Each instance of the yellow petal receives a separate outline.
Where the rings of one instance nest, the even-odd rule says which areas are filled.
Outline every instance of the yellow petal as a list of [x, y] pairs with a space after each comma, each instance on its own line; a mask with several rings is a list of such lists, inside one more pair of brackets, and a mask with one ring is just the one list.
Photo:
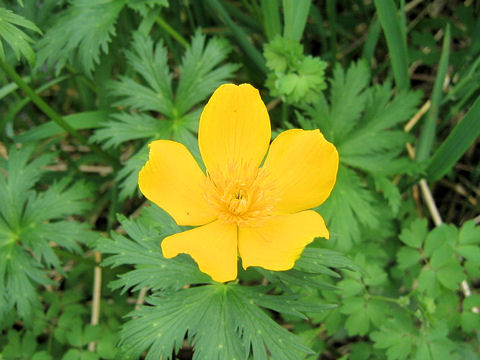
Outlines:
[[310, 243], [315, 237], [320, 237], [329, 238], [329, 232], [322, 217], [316, 211], [310, 210], [292, 214], [281, 215], [272, 219], [263, 225], [258, 227], [239, 227], [239, 252], [242, 259], [242, 265], [245, 269], [250, 266], [258, 266], [270, 270], [281, 271], [291, 269], [301, 254], [306, 245]]
[[276, 205], [276, 210], [285, 213], [292, 213], [316, 207], [325, 201], [328, 197], [335, 184], [339, 160], [338, 153], [334, 145], [326, 141], [324, 137], [319, 130], [306, 131], [299, 129], [293, 129], [282, 133], [273, 141], [263, 167], [266, 171], [275, 187], [276, 196], [279, 200]]
[[233, 163], [246, 164], [252, 167], [258, 167], [263, 159], [268, 148], [271, 136], [270, 122], [267, 110], [259, 94], [258, 90], [248, 84], [237, 85], [227, 84], [219, 87], [214, 93], [203, 110], [200, 120], [199, 129], [199, 146], [202, 157], [208, 171], [213, 172], [225, 169], [227, 165]]
[[162, 250], [164, 257], [169, 258], [174, 257], [181, 253], [189, 254], [195, 261], [198, 265], [201, 271], [211, 276], [214, 281], [223, 282], [234, 280], [237, 275], [237, 229], [235, 224], [227, 224], [220, 221], [216, 221], [209, 224], [169, 236], [164, 239], [161, 244]]
[[177, 142], [165, 140], [158, 140], [149, 144], [150, 151], [149, 159], [140, 172], [138, 177], [139, 187], [144, 196], [170, 214], [179, 225], [202, 225], [214, 220], [215, 216], [204, 197], [204, 189], [206, 178], [191, 154], [185, 146]]

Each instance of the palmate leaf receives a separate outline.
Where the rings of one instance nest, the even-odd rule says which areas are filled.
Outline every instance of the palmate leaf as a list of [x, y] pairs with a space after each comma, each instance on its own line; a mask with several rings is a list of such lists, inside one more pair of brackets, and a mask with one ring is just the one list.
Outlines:
[[393, 97], [393, 90], [390, 83], [369, 87], [370, 76], [368, 66], [363, 61], [351, 65], [346, 72], [339, 65], [334, 69], [329, 101], [322, 94], [313, 106], [304, 108], [303, 115], [298, 114], [300, 124], [306, 129], [319, 128], [328, 140], [335, 144], [340, 154], [340, 166], [336, 185], [330, 197], [320, 208], [320, 213], [325, 216], [336, 245], [345, 250], [351, 248], [352, 244], [360, 239], [362, 228], [378, 229], [389, 216], [385, 212], [384, 200], [376, 193], [380, 190], [391, 209], [390, 214], [398, 211], [401, 200], [400, 193], [388, 176], [418, 171], [413, 163], [404, 155], [405, 145], [411, 138], [402, 129], [402, 125], [413, 115], [421, 97], [420, 92], [403, 92]]
[[273, 358], [280, 360], [295, 360], [302, 359], [312, 351], [304, 346], [297, 337], [276, 323], [256, 305], [256, 300], [252, 298], [239, 286], [231, 284], [216, 284], [185, 289], [160, 297], [152, 297], [147, 300], [150, 305], [130, 314], [135, 318], [124, 326], [121, 335], [122, 352], [126, 358], [134, 358], [144, 351], [148, 351], [145, 359], [172, 359], [172, 351], [177, 352], [182, 345], [185, 334], [194, 348], [193, 359], [217, 360], [228, 359], [246, 360], [251, 352], [253, 360], [268, 360], [267, 348]]
[[[133, 265], [134, 269], [122, 275], [109, 285], [114, 288], [137, 291], [145, 288], [155, 295], [146, 300], [148, 305], [130, 315], [134, 318], [125, 324], [121, 335], [122, 353], [126, 358], [135, 358], [143, 352], [147, 351], [146, 359], [168, 359], [182, 347], [185, 336], [194, 348], [194, 359], [269, 359], [268, 352], [274, 359], [287, 360], [302, 359], [311, 352], [298, 338], [276, 323], [262, 308], [305, 319], [307, 314], [319, 313], [334, 306], [305, 299], [291, 290], [279, 292], [280, 282], [273, 278], [274, 283], [267, 286], [244, 286], [233, 283], [219, 284], [200, 271], [194, 261], [188, 255], [181, 255], [169, 260], [163, 257], [160, 244], [164, 237], [187, 229], [178, 226], [168, 214], [155, 205], [144, 209], [136, 220], [128, 220], [123, 217], [119, 219], [126, 234], [111, 233], [112, 239], [98, 239], [97, 250], [109, 255], [102, 264], [108, 266]], [[330, 268], [358, 269], [350, 260], [336, 252], [310, 246], [304, 253], [304, 258], [298, 261], [298, 269], [285, 272], [267, 272], [271, 274], [285, 274], [294, 272], [303, 276], [305, 284], [310, 288], [314, 286], [314, 275], [325, 274], [338, 277]], [[294, 274], [280, 279], [293, 288], [303, 284]]]
[[[0, 7], [0, 38], [8, 44], [14, 52], [18, 61], [21, 55], [25, 56], [25, 57], [32, 66], [35, 61], [35, 54], [30, 45], [33, 41], [30, 37], [17, 27], [18, 26], [41, 33], [40, 29], [35, 24], [21, 16], [18, 15], [9, 10]], [[1, 39], [0, 42], [0, 59], [5, 60], [5, 52]]]
[[50, 245], [50, 241], [70, 251], [81, 252], [78, 242], [89, 242], [97, 236], [89, 230], [88, 225], [64, 220], [67, 216], [80, 215], [91, 207], [85, 199], [91, 196], [91, 191], [81, 182], [73, 183], [71, 179], [65, 178], [51, 185], [42, 193], [33, 189], [45, 171], [44, 166], [50, 162], [53, 155], [43, 155], [30, 161], [34, 148], [31, 144], [19, 150], [13, 147], [9, 150], [9, 159], [1, 164], [6, 176], [0, 176], [0, 196], [3, 201], [0, 207], [0, 284], [0, 291], [6, 300], [0, 303], [4, 308], [0, 309], [0, 314], [10, 311], [15, 308], [19, 316], [26, 321], [31, 321], [32, 310], [39, 305], [36, 290], [37, 285], [54, 284], [46, 276], [46, 270], [53, 268], [63, 274], [61, 263]]
[[46, 31], [45, 37], [38, 42], [38, 58], [37, 67], [41, 66], [46, 63], [50, 67], [55, 67], [57, 75], [68, 63], [81, 65], [84, 72], [91, 75], [95, 65], [99, 60], [101, 51], [108, 54], [108, 45], [115, 33], [115, 25], [119, 14], [126, 2], [125, 0], [74, 0], [68, 8], [60, 14], [54, 25]]
[[[132, 48], [125, 53], [128, 63], [135, 76], [120, 76], [119, 80], [111, 83], [110, 88], [111, 94], [118, 99], [115, 105], [128, 110], [114, 115], [95, 132], [93, 139], [106, 147], [116, 147], [129, 140], [145, 139], [145, 145], [153, 139], [172, 139], [184, 143], [197, 158], [198, 146], [191, 135], [197, 131], [201, 108], [195, 108], [221, 84], [231, 77], [237, 66], [232, 64], [221, 65], [231, 50], [228, 43], [216, 38], [207, 41], [206, 36], [197, 31], [193, 37], [191, 43], [187, 48], [180, 67], [180, 76], [176, 90], [172, 84], [172, 77], [167, 62], [167, 51], [161, 41], [155, 44], [149, 37], [138, 32], [133, 35]], [[117, 178], [120, 182], [121, 198], [132, 196], [136, 189], [137, 174], [142, 164], [136, 159], [143, 158], [146, 151], [146, 146], [139, 149], [133, 160], [127, 160], [126, 165]]]
[[[392, 98], [393, 90], [390, 83], [368, 87], [370, 77], [367, 65], [363, 61], [350, 66], [346, 73], [339, 65], [335, 68], [331, 86], [330, 103], [322, 96], [314, 106], [307, 108], [305, 112], [311, 119], [310, 124], [306, 123], [307, 128], [315, 125], [320, 128], [327, 138], [337, 146], [342, 164], [358, 168], [375, 175], [384, 175], [404, 173], [412, 168], [407, 167], [404, 159], [399, 155], [404, 149], [405, 144], [410, 138], [402, 129], [400, 125], [406, 122], [414, 113], [421, 98], [421, 92], [403, 92]], [[390, 164], [400, 162], [395, 166]]]
[[408, 359], [421, 360], [436, 360], [465, 359], [462, 355], [466, 354], [465, 349], [462, 349], [462, 344], [456, 343], [448, 338], [448, 327], [445, 321], [439, 321], [433, 326], [425, 326], [419, 329], [415, 328], [409, 319], [403, 318], [392, 318], [387, 321], [380, 330], [371, 333], [371, 337], [375, 344], [376, 348], [386, 349], [387, 360], [404, 360]]

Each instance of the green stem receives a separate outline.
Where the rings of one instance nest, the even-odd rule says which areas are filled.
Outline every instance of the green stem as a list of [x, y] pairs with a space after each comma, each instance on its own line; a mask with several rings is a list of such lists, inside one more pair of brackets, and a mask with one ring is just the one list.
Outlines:
[[184, 47], [188, 47], [188, 43], [186, 39], [182, 36], [166, 22], [165, 21], [160, 15], [156, 19], [157, 24], [161, 27], [175, 39], [178, 43]]
[[104, 159], [115, 168], [120, 168], [120, 162], [115, 158], [110, 155], [94, 144], [89, 143], [87, 138], [73, 128], [57, 113], [28, 85], [24, 81], [10, 65], [4, 61], [0, 59], [0, 66], [11, 79], [17, 84], [19, 88], [23, 90], [36, 106], [46, 115], [75, 138], [82, 144], [87, 146], [95, 153]]
[[337, 38], [336, 15], [336, 0], [327, 0], [326, 4], [326, 8], [328, 21], [328, 25], [330, 32], [330, 44], [331, 58], [332, 66], [336, 63], [337, 49]]
[[400, 306], [402, 306], [399, 300], [395, 298], [392, 298], [379, 295], [373, 295], [369, 294], [369, 297], [372, 299], [374, 299], [389, 302], [395, 303]]

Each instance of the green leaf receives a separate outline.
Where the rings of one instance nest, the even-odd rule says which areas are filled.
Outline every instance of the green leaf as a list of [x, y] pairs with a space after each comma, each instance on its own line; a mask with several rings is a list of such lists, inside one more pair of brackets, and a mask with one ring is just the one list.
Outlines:
[[336, 272], [325, 272], [326, 267], [327, 268], [347, 269], [360, 272], [364, 271], [360, 267], [351, 260], [338, 252], [326, 249], [311, 246], [307, 246], [300, 257], [295, 264], [295, 269], [310, 273], [326, 274], [335, 277], [340, 277]]
[[422, 219], [416, 218], [410, 225], [408, 228], [404, 227], [399, 237], [402, 242], [409, 246], [413, 248], [420, 249], [426, 237], [428, 232], [427, 225], [427, 219]]
[[45, 36], [38, 43], [38, 57], [37, 68], [46, 63], [48, 67], [54, 67], [58, 73], [69, 63], [75, 65], [79, 64], [85, 73], [92, 75], [95, 65], [99, 63], [101, 51], [108, 55], [108, 46], [115, 33], [115, 26], [118, 16], [127, 1], [121, 0], [94, 0], [75, 0], [68, 8], [61, 13], [53, 26], [47, 30]]
[[400, 208], [401, 202], [402, 201], [401, 194], [397, 186], [385, 176], [379, 176], [374, 178], [375, 185], [377, 189], [381, 191], [384, 197], [387, 201], [394, 214], [397, 214]]
[[340, 166], [336, 184], [329, 198], [324, 204], [320, 206], [319, 211], [325, 218], [331, 232], [331, 240], [335, 242], [338, 249], [347, 249], [351, 248], [353, 243], [361, 240], [360, 234], [361, 226], [365, 226], [375, 228], [379, 226], [380, 214], [374, 205], [376, 201], [375, 197], [367, 189], [363, 184], [359, 176], [352, 170], [343, 166]]
[[418, 277], [418, 285], [417, 289], [421, 292], [425, 292], [429, 296], [436, 298], [440, 293], [440, 285], [437, 280], [437, 276], [433, 270], [428, 268], [423, 270]]
[[461, 266], [457, 262], [451, 261], [453, 262], [448, 263], [437, 269], [437, 276], [440, 283], [448, 289], [453, 290], [457, 290], [461, 282], [465, 279], [465, 275]]
[[187, 48], [180, 69], [180, 79], [176, 93], [175, 102], [176, 111], [181, 115], [185, 114], [193, 107], [211, 95], [215, 89], [227, 79], [238, 69], [238, 65], [231, 64], [219, 65], [225, 60], [231, 49], [230, 44], [223, 39], [213, 38], [206, 43], [206, 37], [198, 30], [193, 37], [190, 44]]
[[148, 160], [148, 147], [145, 145], [139, 149], [137, 153], [136, 153], [124, 163], [124, 165], [116, 175], [116, 180], [120, 183], [119, 188], [120, 186], [119, 199], [122, 201], [134, 194], [139, 192], [138, 185], [138, 174], [142, 167]]
[[341, 294], [344, 297], [352, 297], [361, 293], [364, 291], [364, 287], [362, 283], [356, 280], [352, 279], [344, 279], [338, 283], [338, 287], [340, 288]]
[[283, 0], [284, 28], [284, 37], [298, 42], [301, 38], [306, 24], [309, 11], [311, 4], [311, 0]]
[[246, 359], [251, 351], [255, 359], [267, 359], [267, 348], [275, 359], [284, 360], [297, 360], [312, 351], [302, 345], [296, 337], [277, 324], [254, 304], [234, 285], [218, 284], [184, 289], [161, 298], [157, 297], [147, 299], [152, 306], [146, 306], [130, 315], [136, 317], [126, 324], [121, 334], [122, 353], [127, 356], [138, 356], [142, 351], [149, 350], [145, 359], [172, 358], [172, 351], [176, 353], [182, 345], [184, 337], [188, 333], [188, 340], [194, 347], [194, 359]]
[[437, 180], [446, 174], [480, 135], [480, 127], [478, 119], [480, 116], [480, 97], [478, 97], [472, 106], [459, 123], [457, 123], [446, 139], [434, 153], [427, 169], [428, 178], [432, 180]]
[[[120, 222], [129, 237], [112, 232], [112, 240], [102, 238], [97, 243], [97, 250], [106, 255], [112, 254], [103, 261], [102, 265], [115, 267], [126, 264], [134, 265], [135, 269], [120, 276], [120, 278], [109, 285], [114, 288], [120, 288], [124, 291], [131, 289], [137, 291], [145, 287], [152, 290], [179, 289], [186, 285], [213, 282], [207, 275], [199, 271], [195, 262], [185, 255], [171, 259], [165, 259], [161, 253], [160, 242], [163, 237], [172, 231], [161, 227], [166, 221], [159, 221], [157, 229], [138, 221], [129, 220], [120, 216]], [[173, 232], [178, 232], [182, 230], [177, 225]]]
[[345, 327], [347, 330], [349, 335], [366, 335], [370, 327], [370, 319], [367, 310], [368, 305], [363, 298], [355, 297], [350, 298], [345, 298], [343, 306], [342, 304], [341, 312], [349, 315], [345, 323]]
[[276, 35], [280, 35], [281, 31], [281, 23], [279, 11], [279, 7], [280, 3], [277, 1], [265, 0], [261, 0], [261, 6], [263, 22], [263, 26], [267, 37], [270, 42]]
[[460, 230], [459, 235], [458, 241], [460, 245], [476, 244], [480, 244], [480, 227], [477, 226], [473, 220], [469, 220], [463, 224]]
[[162, 41], [154, 44], [151, 38], [138, 32], [134, 32], [131, 44], [133, 49], [126, 51], [125, 55], [130, 66], [143, 79], [143, 83], [140, 83], [134, 79], [126, 76], [121, 76], [119, 81], [115, 81], [110, 85], [111, 93], [115, 96], [122, 99], [114, 103], [114, 105], [144, 111], [155, 111], [170, 117], [173, 115], [173, 95], [171, 85], [171, 75], [167, 63], [167, 51]]
[[406, 247], [401, 247], [397, 254], [397, 260], [399, 268], [403, 270], [411, 269], [411, 267], [419, 263], [422, 259], [420, 252], [418, 250]]
[[[100, 124], [108, 119], [108, 113], [104, 111], [88, 111], [65, 116], [63, 118], [67, 124], [76, 130], [91, 129], [98, 128]], [[53, 121], [49, 121], [49, 122], [41, 124], [19, 135], [15, 136], [15, 141], [23, 143], [34, 142], [65, 133], [65, 130], [58, 125]]]
[[132, 140], [150, 138], [167, 138], [171, 131], [169, 122], [156, 119], [145, 113], [119, 113], [117, 114], [113, 114], [109, 120], [105, 121], [101, 124], [102, 128], [97, 130], [92, 138], [97, 142], [101, 143], [104, 148], [112, 148], [123, 144], [128, 141]]
[[[120, 76], [120, 80], [112, 82], [109, 87], [112, 95], [119, 99], [113, 104], [129, 111], [112, 115], [92, 137], [94, 141], [102, 143], [105, 148], [123, 145], [127, 141], [144, 139], [146, 143], [158, 139], [171, 139], [183, 142], [198, 160], [198, 144], [192, 133], [197, 132], [201, 108], [197, 106], [204, 100], [221, 84], [231, 77], [237, 66], [230, 64], [220, 65], [231, 50], [227, 43], [215, 37], [207, 41], [205, 36], [197, 31], [192, 39], [192, 43], [188, 46], [180, 68], [180, 78], [175, 96], [172, 87], [172, 76], [167, 65], [167, 51], [162, 42], [154, 44], [151, 38], [139, 32], [135, 32], [133, 36], [132, 49], [125, 52], [130, 67], [137, 76]], [[137, 175], [148, 156], [148, 149], [144, 146], [139, 147], [135, 155], [126, 161], [124, 166], [117, 175], [117, 179], [120, 183], [120, 198], [124, 199], [133, 195], [137, 190]], [[152, 112], [158, 113], [157, 117]]]
[[453, 249], [453, 248], [458, 237], [458, 229], [454, 225], [442, 224], [434, 229], [427, 235], [424, 246], [425, 256], [432, 257], [435, 251], [445, 245]]
[[391, 59], [394, 76], [397, 87], [400, 92], [407, 90], [409, 87], [408, 62], [406, 40], [406, 35], [402, 30], [402, 26], [400, 23], [400, 18], [397, 14], [397, 9], [394, 0], [375, 0], [374, 2], [380, 22], [384, 32], [389, 52], [391, 55]]
[[85, 200], [91, 196], [91, 190], [82, 182], [72, 183], [72, 179], [64, 178], [50, 185], [43, 191], [34, 190], [40, 177], [47, 171], [43, 167], [49, 163], [54, 154], [41, 156], [30, 161], [34, 147], [26, 144], [19, 150], [14, 147], [9, 149], [9, 160], [4, 163], [5, 167], [0, 176], [0, 195], [7, 207], [0, 207], [0, 256], [3, 260], [0, 264], [0, 293], [4, 294], [4, 301], [0, 301], [0, 315], [16, 308], [18, 315], [28, 323], [33, 319], [32, 313], [39, 305], [36, 289], [37, 285], [55, 284], [46, 275], [46, 270], [51, 267], [63, 274], [62, 264], [49, 242], [54, 242], [59, 246], [71, 251], [81, 252], [78, 241], [90, 242], [96, 235], [90, 231], [87, 223], [80, 223], [64, 220], [74, 215], [80, 215], [90, 209], [91, 204]]
[[127, 2], [127, 6], [132, 9], [139, 12], [142, 16], [146, 17], [148, 13], [157, 7], [168, 7], [168, 0], [130, 0]]
[[[299, 116], [299, 122], [305, 130], [319, 128], [328, 140], [335, 144], [339, 152], [340, 165], [336, 184], [328, 200], [320, 207], [320, 211], [325, 217], [331, 231], [332, 238], [339, 249], [350, 249], [353, 243], [360, 242], [362, 229], [379, 230], [388, 220], [398, 208], [400, 196], [399, 192], [387, 177], [396, 174], [412, 173], [418, 170], [412, 161], [402, 154], [410, 136], [403, 131], [402, 126], [415, 112], [421, 97], [420, 92], [402, 92], [393, 97], [393, 90], [390, 83], [369, 87], [370, 78], [369, 69], [365, 62], [360, 61], [351, 65], [346, 72], [340, 65], [335, 66], [330, 93], [330, 104], [325, 96], [319, 96], [313, 106], [305, 107], [304, 111], [305, 117]], [[385, 207], [385, 201], [380, 198], [372, 184], [382, 190], [384, 196], [388, 201], [392, 211]]]
[[440, 59], [431, 98], [431, 106], [422, 126], [422, 130], [419, 139], [416, 152], [416, 161], [423, 161], [430, 157], [429, 156], [434, 144], [438, 119], [438, 114], [442, 96], [442, 91], [447, 73], [449, 60], [450, 48], [450, 25], [447, 24], [444, 37], [442, 53]]
[[333, 70], [333, 78], [330, 91], [330, 102], [331, 104], [328, 115], [328, 120], [322, 124], [326, 128], [331, 129], [325, 134], [336, 144], [340, 144], [354, 127], [366, 105], [367, 99], [367, 95], [364, 91], [368, 85], [370, 78], [370, 73], [367, 64], [362, 60], [357, 63], [353, 63], [345, 73], [341, 66], [337, 64]]
[[381, 331], [372, 332], [370, 336], [374, 342], [374, 348], [386, 349], [386, 355], [389, 360], [404, 360], [409, 359], [415, 347], [415, 331], [409, 323], [407, 329], [405, 329], [406, 323], [402, 324], [393, 319], [387, 322], [387, 327], [382, 327]]
[[[35, 24], [21, 16], [14, 13], [10, 10], [4, 8], [0, 8], [0, 38], [7, 42], [15, 54], [18, 61], [21, 55], [25, 56], [32, 67], [35, 61], [35, 53], [29, 44], [34, 42], [29, 36], [19, 29], [17, 26], [23, 27], [41, 34], [41, 31]], [[5, 53], [1, 40], [0, 43], [0, 59], [5, 60]]]

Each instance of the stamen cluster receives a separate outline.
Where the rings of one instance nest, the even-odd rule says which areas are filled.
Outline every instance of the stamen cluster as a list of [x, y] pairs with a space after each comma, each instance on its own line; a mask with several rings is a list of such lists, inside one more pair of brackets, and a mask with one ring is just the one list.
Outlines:
[[274, 206], [277, 201], [274, 196], [274, 185], [269, 181], [267, 172], [263, 169], [244, 163], [232, 162], [227, 165], [225, 169], [217, 169], [216, 171], [208, 173], [205, 189], [205, 197], [210, 206], [215, 210], [219, 219], [227, 223], [235, 223], [238, 225], [246, 225], [253, 226], [261, 224], [266, 220], [274, 215]]

